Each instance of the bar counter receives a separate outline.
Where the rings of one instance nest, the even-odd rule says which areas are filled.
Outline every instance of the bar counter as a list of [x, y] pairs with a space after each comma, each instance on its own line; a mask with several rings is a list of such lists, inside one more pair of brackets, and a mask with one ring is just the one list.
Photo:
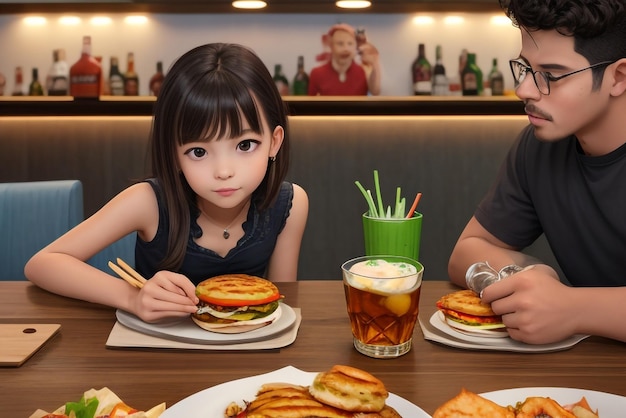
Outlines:
[[[38, 408], [50, 411], [69, 401], [76, 401], [87, 389], [107, 386], [131, 406], [147, 409], [163, 401], [170, 406], [196, 392], [225, 382], [268, 372], [290, 365], [309, 372], [324, 371], [336, 364], [346, 364], [366, 370], [380, 378], [389, 391], [417, 405], [430, 414], [442, 403], [454, 396], [464, 387], [478, 393], [520, 387], [573, 387], [626, 395], [626, 344], [598, 337], [591, 337], [564, 351], [545, 353], [522, 353], [457, 349], [424, 340], [420, 326], [414, 332], [414, 346], [408, 354], [393, 360], [372, 359], [359, 354], [353, 347], [341, 280], [305, 280], [278, 285], [288, 305], [301, 309], [302, 320], [295, 343], [281, 349], [257, 351], [219, 351], [168, 349], [109, 349], [104, 345], [115, 322], [115, 313], [113, 309], [51, 294], [27, 282], [0, 281], [0, 323], [61, 323], [61, 330], [20, 368], [0, 368], [1, 389], [0, 408], [4, 417], [27, 417]], [[419, 316], [428, 319], [435, 310], [435, 300], [456, 288], [447, 281], [423, 282]], [[232, 393], [233, 400], [238, 400], [236, 393]]]

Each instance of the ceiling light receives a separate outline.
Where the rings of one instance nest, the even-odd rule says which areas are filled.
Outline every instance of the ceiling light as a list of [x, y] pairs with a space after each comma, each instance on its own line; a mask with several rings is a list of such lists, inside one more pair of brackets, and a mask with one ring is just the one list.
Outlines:
[[259, 1], [241, 0], [239, 1], [233, 1], [232, 4], [233, 7], [243, 9], [259, 9], [263, 8], [267, 6], [267, 3], [264, 1]]
[[42, 26], [46, 24], [47, 20], [45, 17], [41, 16], [29, 16], [24, 18], [24, 23], [29, 26]]
[[370, 7], [371, 5], [371, 1], [361, 0], [338, 0], [340, 1], [336, 1], [336, 6], [340, 8], [354, 9], [358, 9]]

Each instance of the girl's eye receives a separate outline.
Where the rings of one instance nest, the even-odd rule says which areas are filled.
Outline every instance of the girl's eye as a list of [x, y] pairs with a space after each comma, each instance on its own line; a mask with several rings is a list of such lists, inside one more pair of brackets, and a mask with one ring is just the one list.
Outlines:
[[186, 152], [192, 159], [197, 160], [202, 158], [206, 155], [206, 151], [202, 148], [193, 148]]
[[250, 152], [254, 150], [259, 144], [259, 142], [254, 140], [244, 140], [240, 142], [239, 142], [237, 146], [238, 149], [245, 152]]

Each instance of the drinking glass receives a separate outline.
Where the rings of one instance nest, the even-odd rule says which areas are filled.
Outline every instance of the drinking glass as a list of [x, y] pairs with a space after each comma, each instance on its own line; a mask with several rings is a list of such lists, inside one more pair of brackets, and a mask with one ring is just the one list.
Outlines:
[[354, 347], [361, 353], [374, 358], [395, 358], [407, 353], [411, 347], [413, 333], [417, 320], [422, 279], [424, 268], [417, 260], [399, 256], [378, 255], [358, 257], [345, 262], [342, 266], [344, 288], [348, 315], [350, 319]]

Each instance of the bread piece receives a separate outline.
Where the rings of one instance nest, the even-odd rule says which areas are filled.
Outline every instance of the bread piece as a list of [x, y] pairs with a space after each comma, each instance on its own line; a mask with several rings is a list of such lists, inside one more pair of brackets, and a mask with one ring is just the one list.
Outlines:
[[476, 293], [470, 290], [461, 290], [442, 296], [437, 303], [437, 306], [477, 316], [494, 316], [496, 315], [489, 304], [483, 303]]
[[495, 403], [472, 392], [462, 389], [458, 395], [445, 403], [438, 408], [431, 418], [474, 418], [478, 417], [501, 418], [515, 418], [515, 414], [512, 408], [503, 407]]
[[239, 300], [250, 301], [253, 305], [256, 301], [279, 295], [279, 291], [275, 284], [268, 280], [259, 277], [242, 274], [229, 274], [213, 277], [203, 281], [196, 286], [196, 295], [202, 299], [202, 296], [225, 300]]
[[336, 365], [327, 372], [322, 372], [317, 375], [309, 389], [310, 394], [316, 399], [321, 402], [346, 411], [363, 412], [379, 412], [383, 410], [388, 393], [383, 383], [378, 379], [372, 375], [362, 370], [348, 366]]

